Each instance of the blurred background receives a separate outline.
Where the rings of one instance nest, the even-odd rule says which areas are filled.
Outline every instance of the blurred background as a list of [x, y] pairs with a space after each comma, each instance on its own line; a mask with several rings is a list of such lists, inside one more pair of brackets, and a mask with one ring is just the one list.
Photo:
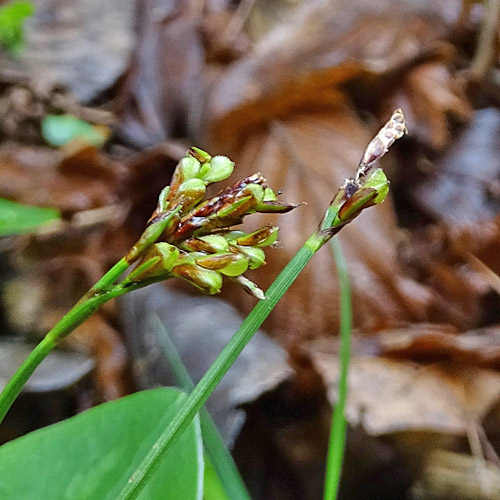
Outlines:
[[[340, 492], [343, 500], [471, 500], [500, 498], [500, 59], [500, 0], [308, 0], [37, 0], [12, 13], [12, 1], [0, 4], [0, 387], [34, 344], [138, 238], [177, 162], [191, 144], [236, 161], [234, 180], [259, 170], [286, 200], [308, 204], [279, 218], [281, 248], [269, 250], [267, 266], [250, 276], [265, 290], [314, 229], [343, 178], [353, 174], [366, 145], [395, 108], [403, 108], [409, 132], [381, 162], [391, 181], [390, 200], [365, 212], [340, 234], [351, 278], [354, 311], [353, 354], [349, 383], [347, 451]], [[325, 247], [306, 268], [209, 400], [208, 406], [255, 500], [315, 500], [321, 498], [331, 409], [337, 399], [339, 294], [333, 255]], [[201, 297], [179, 281], [147, 287], [106, 305], [74, 333], [33, 378], [0, 429], [1, 443], [94, 406], [142, 389], [175, 383], [161, 346], [157, 317], [170, 333], [195, 381], [200, 378], [256, 301], [228, 283], [220, 298]], [[260, 226], [265, 216], [257, 214], [250, 223]]]

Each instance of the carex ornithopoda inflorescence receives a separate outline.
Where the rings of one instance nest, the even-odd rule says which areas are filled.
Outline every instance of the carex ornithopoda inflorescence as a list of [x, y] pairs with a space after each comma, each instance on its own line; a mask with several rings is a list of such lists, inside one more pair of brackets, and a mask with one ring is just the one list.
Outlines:
[[204, 293], [215, 294], [221, 290], [223, 276], [228, 276], [257, 298], [264, 299], [264, 294], [256, 285], [243, 275], [248, 269], [255, 269], [265, 264], [265, 254], [263, 248], [277, 242], [278, 227], [269, 225], [251, 233], [231, 229], [236, 225], [241, 224], [245, 216], [254, 213], [286, 213], [298, 205], [279, 201], [275, 192], [266, 185], [266, 179], [258, 172], [221, 191], [212, 198], [205, 200], [207, 185], [227, 179], [233, 173], [234, 163], [225, 156], [212, 156], [194, 146], [177, 165], [170, 185], [163, 189], [159, 197], [158, 205], [149, 222], [150, 228], [158, 223], [174, 210], [177, 211], [158, 239], [141, 256], [137, 266], [128, 277], [128, 281], [137, 282], [147, 279], [178, 277], [185, 279]]
[[[136, 267], [127, 278], [127, 282], [159, 281], [173, 277], [179, 277], [189, 282], [204, 293], [215, 294], [222, 289], [223, 276], [227, 276], [257, 298], [264, 299], [264, 294], [257, 285], [243, 275], [247, 270], [255, 269], [265, 264], [265, 254], [263, 248], [276, 242], [278, 231], [276, 226], [268, 225], [250, 233], [232, 228], [242, 223], [245, 216], [255, 213], [285, 213], [297, 208], [297, 204], [280, 201], [274, 191], [266, 185], [266, 179], [258, 172], [224, 189], [212, 198], [205, 199], [207, 186], [226, 179], [233, 173], [234, 163], [225, 156], [211, 156], [203, 150], [193, 147], [178, 163], [169, 186], [165, 187], [160, 194], [158, 204], [142, 237], [129, 254], [129, 262], [138, 262]], [[334, 196], [321, 225], [318, 236], [324, 242], [368, 207], [381, 202], [386, 198], [389, 188], [389, 183], [382, 169], [376, 167], [376, 163], [388, 150], [392, 143], [406, 133], [404, 117], [401, 110], [395, 110], [390, 119], [369, 144], [361, 160], [354, 178], [347, 179]]]

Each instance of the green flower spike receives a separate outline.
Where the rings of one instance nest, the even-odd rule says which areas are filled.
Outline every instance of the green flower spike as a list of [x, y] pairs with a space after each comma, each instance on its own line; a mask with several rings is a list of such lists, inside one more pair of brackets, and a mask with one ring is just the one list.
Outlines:
[[[125, 281], [137, 283], [179, 277], [186, 280], [205, 293], [210, 294], [218, 293], [222, 286], [222, 276], [228, 276], [257, 298], [262, 299], [265, 295], [256, 285], [241, 275], [249, 269], [255, 269], [265, 264], [265, 251], [261, 248], [275, 243], [278, 233], [278, 227], [266, 226], [249, 234], [242, 231], [232, 231], [231, 227], [240, 224], [245, 216], [258, 212], [286, 213], [299, 205], [278, 201], [275, 192], [265, 184], [266, 180], [259, 172], [221, 191], [213, 198], [203, 201], [208, 185], [228, 178], [233, 173], [234, 163], [225, 156], [212, 156], [197, 148], [191, 148], [177, 166], [170, 185], [161, 191], [156, 209], [144, 234], [154, 234], [155, 239], [148, 237], [148, 246], [141, 252], [139, 247], [134, 251], [133, 258], [140, 261]], [[164, 223], [165, 213], [169, 213], [168, 224]]]

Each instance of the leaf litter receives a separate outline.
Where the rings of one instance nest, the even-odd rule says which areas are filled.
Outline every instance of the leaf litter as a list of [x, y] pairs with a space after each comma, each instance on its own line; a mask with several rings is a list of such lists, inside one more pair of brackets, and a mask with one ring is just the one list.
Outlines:
[[[354, 498], [445, 498], [443, 491], [466, 482], [477, 463], [494, 484], [500, 440], [494, 430], [500, 418], [500, 358], [498, 264], [498, 44], [481, 33], [485, 9], [480, 3], [384, 0], [380, 2], [195, 1], [159, 0], [139, 3], [111, 2], [99, 16], [96, 2], [76, 2], [72, 9], [44, 0], [26, 26], [26, 48], [16, 61], [2, 53], [0, 75], [0, 196], [16, 202], [59, 210], [63, 218], [50, 228], [0, 242], [11, 278], [2, 277], [5, 332], [41, 336], [98, 276], [121, 256], [136, 237], [177, 161], [192, 143], [231, 157], [241, 178], [258, 169], [292, 201], [308, 203], [282, 219], [279, 248], [274, 250], [265, 269], [254, 274], [265, 289], [320, 219], [334, 187], [353, 172], [366, 145], [393, 108], [403, 107], [411, 134], [382, 163], [392, 181], [391, 200], [365, 213], [340, 234], [352, 281], [355, 330], [347, 416], [350, 426], [348, 445], [367, 454], [366, 468], [347, 458], [343, 488]], [[252, 379], [274, 380], [242, 398], [214, 397], [213, 407], [226, 408], [228, 421], [238, 414], [239, 424], [228, 433], [243, 464], [267, 445], [281, 467], [269, 466], [268, 476], [249, 473], [258, 499], [314, 499], [323, 469], [325, 434], [324, 417], [336, 401], [339, 306], [338, 287], [332, 256], [324, 250], [312, 261], [264, 325], [279, 362], [258, 363], [263, 351], [250, 351], [244, 361], [253, 369]], [[104, 309], [77, 332], [71, 348], [93, 354], [98, 400], [118, 397], [157, 378], [154, 365], [140, 362], [148, 354], [147, 325], [134, 332], [146, 343], [132, 348], [130, 311], [150, 308], [157, 298], [137, 295]], [[93, 125], [107, 126], [113, 135], [101, 148], [75, 139], [58, 150], [45, 145], [40, 131], [43, 117], [68, 113]], [[406, 478], [396, 485], [386, 481], [382, 493], [370, 493], [370, 472], [383, 464], [384, 478], [392, 477], [396, 456], [402, 457]], [[207, 354], [189, 330], [180, 337], [193, 367]], [[254, 302], [233, 289], [225, 297], [244, 315]], [[70, 43], [67, 34], [76, 15], [83, 19]], [[198, 298], [200, 311], [211, 311], [212, 299]], [[255, 225], [273, 221], [273, 216], [257, 215]], [[469, 498], [490, 498], [482, 486]], [[113, 21], [112, 37], [104, 37], [107, 19]], [[265, 422], [266, 440], [254, 439]], [[248, 421], [242, 426], [240, 404], [247, 410]], [[278, 487], [294, 476], [294, 488]], [[439, 481], [436, 469], [454, 480]]]

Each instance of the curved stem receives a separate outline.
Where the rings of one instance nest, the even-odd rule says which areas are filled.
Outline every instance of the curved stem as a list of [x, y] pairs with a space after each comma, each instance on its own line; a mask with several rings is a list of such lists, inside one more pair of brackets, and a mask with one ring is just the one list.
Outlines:
[[104, 302], [110, 299], [102, 300], [108, 295], [101, 295], [94, 298], [81, 301], [62, 318], [56, 325], [42, 340], [28, 356], [5, 386], [0, 396], [0, 424], [25, 384], [35, 370], [50, 352], [54, 349], [61, 339], [70, 333], [86, 319], [93, 314], [98, 307]]
[[161, 236], [174, 216], [179, 212], [181, 207], [178, 207], [170, 212], [164, 214], [162, 218], [147, 228], [126, 256], [121, 259], [107, 272], [94, 285], [64, 317], [51, 329], [20, 366], [4, 388], [0, 395], [0, 424], [25, 384], [35, 370], [45, 358], [58, 344], [61, 340], [72, 332], [97, 310], [102, 304], [113, 298], [134, 290], [168, 278], [170, 276], [163, 276], [154, 278], [138, 283], [127, 281], [114, 285], [118, 279], [141, 255], [147, 249]]
[[[163, 276], [138, 283], [118, 284], [110, 290], [96, 294], [91, 298], [82, 298], [46, 335], [20, 366], [4, 388], [0, 396], [0, 424], [25, 384], [35, 370], [45, 358], [60, 342], [64, 338], [77, 328], [103, 304], [110, 300], [158, 281], [163, 281], [167, 278]], [[116, 267], [116, 273], [121, 266]]]

